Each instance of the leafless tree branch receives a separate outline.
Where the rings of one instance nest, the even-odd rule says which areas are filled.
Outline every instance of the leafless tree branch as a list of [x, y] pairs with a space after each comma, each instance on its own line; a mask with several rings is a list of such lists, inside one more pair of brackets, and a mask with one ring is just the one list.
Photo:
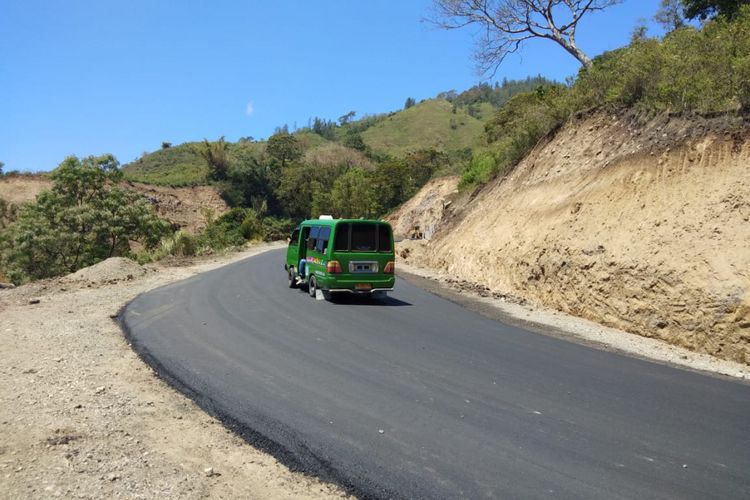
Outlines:
[[441, 28], [448, 29], [457, 29], [469, 26], [477, 26], [481, 28], [476, 45], [475, 57], [483, 73], [494, 73], [507, 55], [517, 52], [527, 39], [542, 38], [554, 41], [580, 62], [586, 68], [591, 67], [591, 60], [577, 45], [575, 40], [576, 30], [581, 19], [591, 12], [600, 11], [620, 2], [622, 0], [433, 0], [433, 15], [427, 20]]

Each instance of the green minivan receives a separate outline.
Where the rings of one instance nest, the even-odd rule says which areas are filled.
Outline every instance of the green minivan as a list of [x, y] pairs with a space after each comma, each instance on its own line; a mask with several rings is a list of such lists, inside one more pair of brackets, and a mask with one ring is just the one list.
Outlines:
[[330, 299], [332, 293], [343, 293], [368, 295], [374, 298], [383, 298], [393, 289], [395, 282], [395, 255], [392, 228], [387, 222], [377, 220], [355, 219], [334, 219], [328, 215], [316, 219], [303, 221], [293, 232], [289, 240], [285, 265], [290, 289], [306, 283], [310, 295], [314, 297], [319, 289], [326, 299]]

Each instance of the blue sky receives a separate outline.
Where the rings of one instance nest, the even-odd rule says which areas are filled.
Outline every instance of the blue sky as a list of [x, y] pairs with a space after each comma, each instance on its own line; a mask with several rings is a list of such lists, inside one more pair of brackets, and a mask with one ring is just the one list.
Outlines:
[[[18, 1], [0, 0], [0, 158], [7, 170], [51, 170], [67, 156], [113, 153], [123, 164], [159, 147], [162, 141], [178, 143], [222, 136], [232, 141], [247, 136], [266, 139], [278, 125], [304, 126], [313, 115], [333, 120], [353, 109], [359, 116], [399, 109], [410, 95], [420, 101], [452, 88], [461, 91], [486, 79], [477, 75], [472, 58], [472, 30], [443, 31], [421, 21], [432, 3], [428, 0], [373, 1], [335, 0], [246, 1], [78, 0]], [[626, 0], [621, 4], [583, 20], [578, 33], [579, 46], [591, 56], [627, 43], [638, 18], [652, 19], [660, 0]], [[560, 80], [577, 72], [579, 63], [551, 42], [537, 41], [506, 61], [494, 79], [519, 78], [539, 74]], [[659, 32], [651, 23], [650, 33]]]

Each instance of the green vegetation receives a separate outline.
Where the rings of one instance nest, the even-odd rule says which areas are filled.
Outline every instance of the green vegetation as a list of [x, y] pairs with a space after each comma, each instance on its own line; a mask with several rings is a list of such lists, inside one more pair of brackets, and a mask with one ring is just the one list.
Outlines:
[[131, 256], [131, 242], [137, 242], [147, 248], [154, 248], [170, 226], [157, 217], [149, 203], [140, 194], [116, 186], [122, 176], [116, 160], [110, 154], [99, 157], [78, 158], [69, 156], [51, 175], [53, 188], [40, 194], [35, 201], [22, 207], [13, 222], [0, 230], [0, 266], [13, 282], [18, 283], [72, 272], [112, 256]]
[[634, 40], [630, 45], [595, 58], [590, 69], [582, 69], [572, 86], [544, 85], [531, 93], [516, 95], [486, 123], [482, 147], [476, 149], [462, 179], [462, 187], [480, 185], [507, 172], [534, 147], [539, 140], [564, 123], [575, 112], [604, 107], [614, 110], [635, 109], [648, 112], [743, 113], [750, 111], [750, 29], [750, 5], [736, 11], [733, 18], [719, 16], [698, 29], [685, 25], [667, 34], [663, 40], [648, 38]]
[[[398, 157], [417, 150], [432, 149], [444, 151], [457, 150], [474, 146], [480, 137], [483, 125], [481, 117], [470, 116], [466, 108], [453, 106], [450, 102], [440, 99], [433, 99], [411, 106], [371, 127], [361, 134], [364, 143], [376, 153]], [[491, 115], [491, 107], [486, 103], [481, 113], [487, 116]]]
[[[187, 256], [200, 255], [243, 245], [250, 240], [275, 240], [285, 238], [294, 226], [292, 219], [280, 217], [266, 217], [267, 206], [264, 199], [254, 208], [237, 207], [215, 219], [209, 213], [207, 228], [195, 236], [181, 231], [173, 234], [170, 224], [158, 217], [150, 204], [141, 194], [121, 187], [122, 173], [116, 160], [112, 155], [82, 158], [68, 157], [50, 175], [54, 187], [37, 195], [37, 200], [19, 208], [0, 199], [0, 278], [20, 283], [67, 274], [114, 256], [132, 257], [143, 263], [169, 256]], [[251, 146], [233, 148], [232, 154], [224, 157], [225, 165], [254, 151]], [[236, 176], [248, 182], [243, 173], [227, 169], [227, 179]], [[260, 186], [265, 180], [255, 180]]]
[[201, 143], [186, 143], [176, 146], [172, 146], [149, 153], [145, 153], [141, 158], [123, 167], [124, 178], [131, 181], [159, 185], [186, 186], [207, 184], [208, 168], [205, 161], [198, 152], [197, 148]]

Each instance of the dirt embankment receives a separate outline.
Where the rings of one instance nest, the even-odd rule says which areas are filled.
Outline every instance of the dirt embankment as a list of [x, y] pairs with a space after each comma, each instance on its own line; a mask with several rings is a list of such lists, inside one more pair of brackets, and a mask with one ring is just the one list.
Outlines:
[[435, 230], [442, 219], [446, 209], [450, 207], [452, 197], [458, 193], [459, 176], [451, 176], [433, 180], [427, 183], [416, 195], [406, 202], [386, 219], [393, 225], [394, 236], [398, 239], [402, 238], [415, 239], [430, 239], [434, 234]]
[[273, 247], [266, 245], [237, 254], [203, 260], [174, 267], [158, 265], [143, 267], [127, 259], [113, 258], [63, 278], [41, 281], [9, 290], [0, 290], [0, 477], [0, 498], [277, 498], [341, 498], [347, 496], [336, 487], [287, 469], [273, 458], [247, 444], [190, 401], [167, 386], [133, 353], [114, 319], [121, 307], [140, 293]]
[[425, 244], [404, 243], [402, 253], [409, 264], [428, 267], [495, 293], [507, 294], [620, 329], [742, 363], [750, 363], [750, 128], [747, 123], [728, 123], [727, 119], [661, 116], [644, 123], [627, 117], [598, 114], [573, 121], [536, 149], [506, 179], [499, 179], [476, 193], [457, 195], [438, 222], [434, 239]]
[[[154, 207], [159, 215], [172, 223], [175, 227], [192, 232], [196, 232], [204, 228], [209, 214], [215, 217], [227, 211], [228, 207], [214, 187], [210, 186], [177, 187], [158, 186], [125, 181], [122, 186], [139, 192], [145, 196]], [[37, 175], [0, 176], [0, 198], [16, 205], [22, 204], [34, 200], [39, 193], [52, 187], [52, 182], [46, 177]]]

